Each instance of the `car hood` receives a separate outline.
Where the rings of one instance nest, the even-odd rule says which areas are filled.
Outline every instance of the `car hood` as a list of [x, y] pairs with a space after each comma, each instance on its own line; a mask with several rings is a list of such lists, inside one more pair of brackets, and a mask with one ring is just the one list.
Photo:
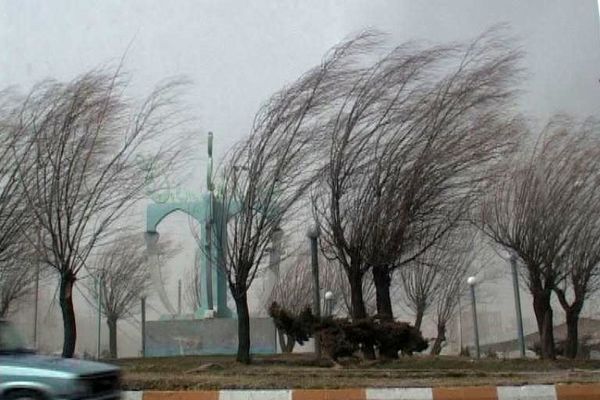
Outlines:
[[70, 359], [32, 354], [20, 354], [8, 356], [0, 356], [0, 365], [48, 370], [67, 373], [77, 375], [86, 375], [100, 373], [105, 373], [119, 371], [118, 367], [112, 365], [84, 360], [74, 359]]

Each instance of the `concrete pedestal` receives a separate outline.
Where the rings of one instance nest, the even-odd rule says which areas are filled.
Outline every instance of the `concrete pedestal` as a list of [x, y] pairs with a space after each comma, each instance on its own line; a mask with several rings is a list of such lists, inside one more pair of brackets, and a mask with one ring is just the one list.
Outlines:
[[[146, 357], [152, 357], [186, 355], [236, 354], [238, 342], [237, 329], [237, 319], [223, 318], [210, 319], [170, 320], [148, 321], [146, 325]], [[256, 354], [277, 354], [277, 338], [275, 326], [270, 318], [251, 318], [250, 322], [251, 342], [251, 353]]]

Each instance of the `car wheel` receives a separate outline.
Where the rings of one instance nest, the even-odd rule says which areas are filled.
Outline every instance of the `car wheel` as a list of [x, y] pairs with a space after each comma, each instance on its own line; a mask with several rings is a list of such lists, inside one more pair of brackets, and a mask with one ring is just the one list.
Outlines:
[[45, 398], [41, 393], [29, 390], [15, 390], [17, 391], [12, 391], [7, 394], [5, 398], [7, 400], [44, 400]]

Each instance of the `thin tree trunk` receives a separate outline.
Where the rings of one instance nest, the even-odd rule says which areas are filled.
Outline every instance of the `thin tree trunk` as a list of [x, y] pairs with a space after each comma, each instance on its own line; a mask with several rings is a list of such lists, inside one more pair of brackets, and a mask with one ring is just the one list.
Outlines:
[[295, 342], [294, 338], [290, 335], [286, 334], [282, 331], [278, 329], [277, 331], [281, 348], [282, 352], [285, 353], [292, 353], [295, 346]]
[[445, 335], [446, 331], [446, 327], [445, 323], [441, 324], [438, 324], [437, 329], [437, 336], [432, 347], [431, 351], [431, 355], [436, 355], [436, 356], [440, 354], [442, 349], [442, 344], [446, 339]]
[[539, 290], [541, 291], [532, 291], [534, 310], [538, 327], [538, 331], [540, 336], [541, 358], [546, 359], [556, 359], [553, 326], [553, 314], [551, 306], [551, 291]]
[[376, 302], [378, 315], [381, 319], [388, 320], [393, 320], [393, 315], [392, 304], [390, 294], [391, 279], [389, 267], [387, 266], [378, 266], [373, 268], [372, 272], [376, 291]]
[[567, 334], [565, 346], [565, 356], [571, 359], [575, 359], [577, 356], [579, 344], [578, 336], [578, 332], [579, 312], [576, 310], [570, 310], [566, 312], [566, 316]]
[[[356, 321], [367, 317], [363, 296], [362, 281], [363, 283], [363, 274], [359, 273], [354, 267], [348, 275], [348, 277], [350, 286], [352, 307], [351, 314], [353, 320]], [[362, 352], [363, 352], [365, 358], [370, 359], [375, 359], [375, 352], [373, 346], [363, 344]]]
[[560, 303], [565, 313], [566, 317], [567, 335], [565, 345], [564, 356], [574, 360], [577, 356], [579, 348], [578, 327], [579, 317], [584, 304], [583, 300], [584, 296], [577, 291], [575, 293], [575, 299], [570, 305], [568, 302], [564, 291], [555, 287], [555, 292]]
[[8, 304], [2, 303], [0, 303], [0, 319], [3, 318], [5, 318], [8, 313]]
[[113, 360], [118, 358], [117, 341], [117, 319], [113, 317], [107, 318], [107, 322], [109, 334], [109, 348], [110, 356]]
[[292, 353], [295, 346], [295, 342], [294, 338], [290, 335], [286, 335], [287, 340], [286, 349], [286, 353]]
[[75, 317], [72, 294], [75, 279], [71, 271], [61, 273], [59, 296], [59, 301], [61, 309], [63, 321], [63, 346], [62, 357], [67, 358], [72, 358], [74, 354], [77, 334]]
[[352, 271], [352, 272], [348, 274], [351, 296], [351, 313], [352, 319], [357, 320], [366, 318], [366, 310], [363, 297], [363, 289], [362, 287], [363, 275], [357, 272]]
[[250, 364], [250, 325], [249, 312], [247, 300], [247, 293], [245, 292], [240, 296], [236, 296], [235, 299], [238, 322], [238, 344], [237, 361], [244, 364]]
[[417, 328], [419, 331], [421, 328], [422, 322], [424, 315], [424, 311], [421, 307], [417, 307], [417, 310], [414, 324], [415, 328]]

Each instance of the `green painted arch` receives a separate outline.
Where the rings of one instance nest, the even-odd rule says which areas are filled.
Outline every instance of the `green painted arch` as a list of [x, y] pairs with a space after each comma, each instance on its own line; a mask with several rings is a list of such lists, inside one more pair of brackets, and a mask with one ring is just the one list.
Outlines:
[[[195, 219], [203, 228], [200, 237], [199, 247], [203, 249], [210, 248], [210, 256], [203, 252], [196, 267], [199, 271], [201, 290], [201, 300], [202, 306], [194, 312], [197, 318], [203, 318], [208, 315], [221, 318], [231, 318], [237, 315], [227, 307], [227, 277], [216, 265], [208, 268], [208, 264], [219, 263], [223, 256], [223, 245], [208, 246], [207, 237], [204, 233], [210, 223], [212, 212], [219, 212], [221, 208], [218, 202], [211, 201], [212, 197], [211, 192], [203, 194], [199, 201], [182, 202], [154, 203], [147, 206], [146, 213], [146, 233], [156, 233], [158, 227], [163, 220], [174, 212], [180, 211]], [[219, 242], [223, 240], [223, 230], [215, 228], [213, 232], [213, 240]], [[211, 313], [216, 302], [217, 312]]]
[[146, 232], [156, 232], [159, 224], [168, 216], [175, 212], [180, 211], [188, 215], [193, 218], [201, 224], [205, 223], [208, 216], [210, 202], [210, 198], [204, 195], [201, 201], [187, 202], [161, 203], [156, 203], [148, 205], [146, 219]]

